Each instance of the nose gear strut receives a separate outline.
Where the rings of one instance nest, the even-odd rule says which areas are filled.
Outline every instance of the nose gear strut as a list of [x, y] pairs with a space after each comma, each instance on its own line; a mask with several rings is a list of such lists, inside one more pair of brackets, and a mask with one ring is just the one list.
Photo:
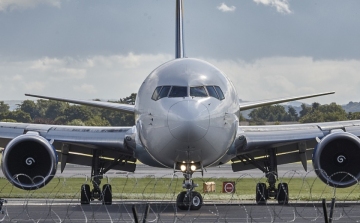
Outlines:
[[179, 193], [176, 200], [177, 207], [181, 210], [199, 210], [202, 206], [203, 202], [203, 198], [199, 192], [194, 191], [195, 187], [198, 187], [199, 185], [194, 183], [192, 179], [192, 174], [195, 172], [190, 169], [190, 165], [186, 164], [187, 167], [185, 171], [183, 171], [183, 175], [185, 179], [184, 179], [182, 187], [187, 190]]

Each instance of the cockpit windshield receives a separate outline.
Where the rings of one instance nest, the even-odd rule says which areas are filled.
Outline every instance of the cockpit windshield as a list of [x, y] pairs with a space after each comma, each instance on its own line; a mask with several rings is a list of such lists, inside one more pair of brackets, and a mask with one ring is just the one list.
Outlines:
[[198, 86], [194, 87], [190, 87], [190, 96], [193, 97], [208, 97], [208, 95], [206, 91], [204, 86]]
[[170, 97], [186, 97], [188, 96], [187, 91], [187, 87], [177, 86], [173, 86], [171, 89], [169, 96]]
[[[158, 86], [154, 91], [152, 96], [151, 98], [155, 101], [165, 97], [173, 98], [176, 97], [188, 97], [188, 87], [184, 86]], [[190, 96], [193, 97], [213, 97], [222, 100], [225, 98], [223, 93], [220, 87], [218, 86], [193, 86], [195, 87], [190, 87]]]

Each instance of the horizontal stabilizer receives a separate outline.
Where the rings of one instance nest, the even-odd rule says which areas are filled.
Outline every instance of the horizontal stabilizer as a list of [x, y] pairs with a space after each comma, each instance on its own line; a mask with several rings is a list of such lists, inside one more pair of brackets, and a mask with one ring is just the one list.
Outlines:
[[25, 96], [29, 96], [39, 98], [53, 100], [66, 102], [76, 104], [85, 105], [102, 108], [115, 110], [131, 114], [134, 114], [134, 105], [122, 104], [109, 102], [97, 101], [78, 100], [74, 99], [61, 98], [44, 96], [39, 95], [25, 94]]
[[332, 94], [336, 93], [334, 92], [324, 92], [326, 93], [322, 93], [316, 94], [306, 95], [294, 97], [285, 98], [275, 99], [266, 100], [250, 102], [241, 102], [240, 105], [240, 111], [242, 111], [252, 109], [269, 105], [277, 104], [286, 102], [304, 99], [321, 96]]

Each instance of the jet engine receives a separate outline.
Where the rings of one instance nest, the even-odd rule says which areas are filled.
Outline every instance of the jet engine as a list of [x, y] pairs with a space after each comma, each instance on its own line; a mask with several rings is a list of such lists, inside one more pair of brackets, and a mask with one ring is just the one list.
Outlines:
[[360, 139], [356, 136], [347, 132], [336, 132], [328, 135], [323, 138], [314, 149], [312, 160], [313, 160], [313, 166], [318, 177], [325, 183], [333, 187], [337, 187], [342, 188], [349, 187], [357, 183], [360, 178]]
[[21, 189], [28, 190], [34, 190], [45, 186], [52, 179], [56, 172], [58, 160], [56, 152], [53, 147], [49, 142], [49, 141], [35, 133], [26, 133], [28, 134], [21, 135], [13, 139], [8, 143], [3, 152], [1, 167], [6, 178], [15, 186]]

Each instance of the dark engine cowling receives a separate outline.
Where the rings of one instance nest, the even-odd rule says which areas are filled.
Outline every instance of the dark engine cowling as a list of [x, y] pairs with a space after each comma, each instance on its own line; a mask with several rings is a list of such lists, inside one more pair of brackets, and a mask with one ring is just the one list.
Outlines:
[[318, 177], [325, 183], [333, 187], [345, 188], [356, 184], [360, 178], [360, 139], [356, 136], [347, 132], [335, 132], [324, 137], [318, 144], [314, 150], [312, 160], [313, 158], [313, 166]]
[[45, 186], [55, 176], [58, 161], [56, 152], [51, 144], [44, 138], [36, 134], [24, 134], [12, 139], [5, 148], [2, 157], [2, 170], [6, 178], [15, 186], [21, 189], [28, 190], [34, 190]]

